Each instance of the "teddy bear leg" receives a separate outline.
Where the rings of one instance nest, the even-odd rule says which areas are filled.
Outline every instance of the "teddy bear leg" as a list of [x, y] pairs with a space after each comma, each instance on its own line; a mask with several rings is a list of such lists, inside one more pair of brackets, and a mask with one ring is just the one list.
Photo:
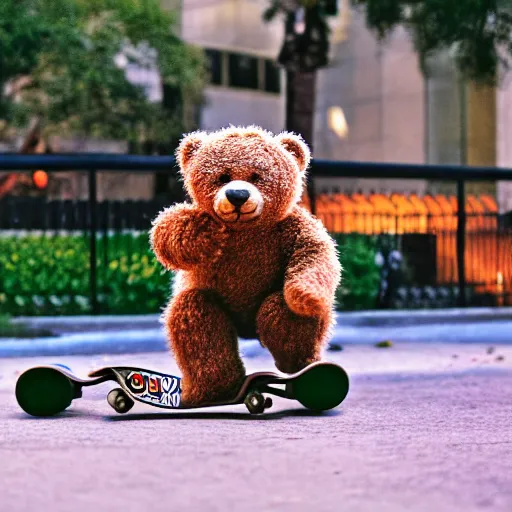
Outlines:
[[164, 314], [165, 325], [172, 350], [182, 374], [182, 405], [196, 405], [213, 401], [228, 400], [235, 397], [245, 377], [245, 369], [239, 354], [237, 334], [234, 327], [227, 314], [222, 308], [220, 298], [214, 292], [207, 290], [184, 290], [172, 299]]
[[321, 359], [321, 350], [327, 338], [333, 314], [327, 310], [323, 314], [313, 317], [298, 316], [289, 309], [286, 303], [282, 292], [276, 292], [265, 299], [258, 312], [257, 319], [258, 334], [261, 344], [269, 350], [274, 358], [277, 368], [284, 373], [294, 373]]

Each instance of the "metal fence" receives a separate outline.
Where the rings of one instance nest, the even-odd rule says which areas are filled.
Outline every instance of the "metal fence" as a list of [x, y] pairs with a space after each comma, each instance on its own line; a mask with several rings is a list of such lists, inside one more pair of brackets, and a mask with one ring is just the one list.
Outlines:
[[[42, 169], [48, 172], [76, 171], [87, 172], [87, 199], [71, 199], [11, 196], [0, 199], [0, 245], [4, 242], [4, 255], [0, 254], [0, 265], [4, 264], [3, 286], [19, 289], [13, 303], [21, 311], [26, 311], [27, 280], [38, 280], [61, 291], [47, 298], [34, 294], [35, 308], [44, 311], [43, 302], [49, 299], [57, 309], [62, 302], [78, 299], [77, 311], [97, 313], [123, 310], [119, 303], [132, 300], [130, 308], [143, 313], [143, 306], [137, 307], [137, 287], [147, 286], [148, 307], [155, 310], [162, 305], [168, 292], [167, 282], [150, 280], [160, 272], [149, 260], [147, 233], [151, 221], [168, 202], [164, 200], [123, 201], [98, 201], [98, 175], [102, 172], [176, 172], [174, 158], [125, 155], [0, 155], [0, 171], [18, 172]], [[390, 212], [375, 214], [356, 212], [349, 215], [341, 209], [326, 208], [326, 204], [336, 202], [335, 198], [315, 193], [315, 177], [401, 178], [452, 181], [457, 184], [457, 204], [466, 204], [465, 182], [472, 181], [512, 180], [512, 170], [505, 169], [446, 166], [398, 165], [345, 162], [313, 161], [310, 172], [309, 207], [319, 216], [330, 231], [341, 236], [357, 233], [370, 240], [389, 264], [380, 270], [386, 277], [386, 290], [381, 289], [374, 307], [422, 307], [436, 305], [503, 305], [512, 303], [512, 232], [510, 222], [497, 212], [468, 213], [465, 208], [456, 208], [452, 214]], [[394, 270], [393, 254], [397, 251], [406, 258], [410, 276], [405, 286]], [[43, 261], [48, 241], [61, 257], [60, 267], [47, 271]], [[64, 233], [75, 238], [72, 246], [58, 238]], [[22, 271], [15, 265], [20, 258], [28, 260]], [[31, 245], [24, 242], [29, 234], [37, 234]], [[388, 293], [392, 287], [394, 295], [391, 301]], [[0, 309], [2, 304], [2, 292], [0, 288]], [[118, 301], [116, 306], [108, 300]]]

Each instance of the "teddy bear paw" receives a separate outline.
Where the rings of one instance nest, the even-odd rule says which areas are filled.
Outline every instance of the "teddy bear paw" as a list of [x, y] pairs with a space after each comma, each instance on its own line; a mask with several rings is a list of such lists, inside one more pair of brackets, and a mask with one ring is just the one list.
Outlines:
[[313, 289], [309, 289], [304, 286], [296, 285], [292, 285], [285, 287], [284, 297], [287, 304], [291, 311], [300, 316], [318, 316], [323, 314], [326, 310], [328, 305], [325, 303], [325, 299]]

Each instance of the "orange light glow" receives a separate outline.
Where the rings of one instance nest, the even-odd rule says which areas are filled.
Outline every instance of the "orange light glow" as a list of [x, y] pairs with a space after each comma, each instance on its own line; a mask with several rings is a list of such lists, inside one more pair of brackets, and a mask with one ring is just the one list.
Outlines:
[[33, 174], [32, 178], [34, 183], [37, 188], [42, 189], [46, 188], [48, 184], [48, 177], [47, 173], [41, 170], [36, 170]]
[[[436, 251], [437, 285], [453, 284], [457, 279], [457, 200], [455, 196], [425, 196], [393, 194], [389, 197], [381, 194], [354, 194], [350, 195], [338, 193], [317, 195], [317, 216], [331, 233], [358, 233], [372, 235], [384, 234], [429, 233], [437, 235]], [[509, 287], [512, 282], [512, 236], [498, 232], [497, 217], [498, 208], [494, 197], [469, 195], [465, 207], [467, 215], [466, 222], [466, 280], [479, 291], [498, 292]]]

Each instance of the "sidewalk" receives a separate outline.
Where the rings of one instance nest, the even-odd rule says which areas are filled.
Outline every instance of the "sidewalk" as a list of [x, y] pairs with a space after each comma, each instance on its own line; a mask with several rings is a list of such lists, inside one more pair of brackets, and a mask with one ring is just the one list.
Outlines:
[[[349, 347], [341, 353], [329, 353], [328, 358], [344, 366], [350, 378], [350, 393], [338, 409], [321, 414], [307, 411], [298, 403], [273, 396], [273, 407], [261, 416], [251, 416], [243, 405], [188, 411], [160, 411], [138, 402], [128, 414], [118, 415], [109, 407], [106, 397], [114, 382], [84, 388], [83, 396], [59, 417], [34, 419], [23, 413], [15, 401], [14, 389], [20, 372], [33, 365], [57, 362], [52, 358], [4, 360], [0, 364], [0, 429], [2, 433], [0, 476], [3, 511], [89, 512], [95, 510], [137, 510], [135, 504], [151, 503], [151, 512], [168, 512], [170, 503], [177, 511], [239, 512], [370, 512], [510, 512], [512, 508], [512, 486], [510, 434], [511, 373], [512, 348], [489, 355], [485, 346], [414, 345], [382, 350], [371, 347]], [[177, 375], [181, 374], [169, 354], [141, 354], [103, 357], [63, 357], [56, 360], [71, 367], [78, 376], [85, 377], [90, 370], [105, 366], [135, 366]], [[276, 370], [270, 360], [257, 358], [245, 362], [247, 372]], [[505, 356], [503, 363], [495, 360], [500, 354]]]
[[[381, 341], [390, 340], [395, 343], [441, 343], [501, 345], [512, 345], [512, 308], [494, 309], [479, 309], [466, 310], [404, 311], [387, 311], [338, 314], [338, 322], [331, 343], [339, 348], [351, 345], [373, 345]], [[106, 354], [123, 354], [147, 352], [164, 352], [168, 350], [167, 343], [158, 315], [107, 317], [57, 317], [17, 319], [30, 327], [46, 327], [57, 334], [53, 337], [30, 339], [18, 339], [0, 338], [0, 358]], [[258, 357], [266, 352], [256, 340], [242, 340], [240, 344], [242, 354], [247, 357]]]

